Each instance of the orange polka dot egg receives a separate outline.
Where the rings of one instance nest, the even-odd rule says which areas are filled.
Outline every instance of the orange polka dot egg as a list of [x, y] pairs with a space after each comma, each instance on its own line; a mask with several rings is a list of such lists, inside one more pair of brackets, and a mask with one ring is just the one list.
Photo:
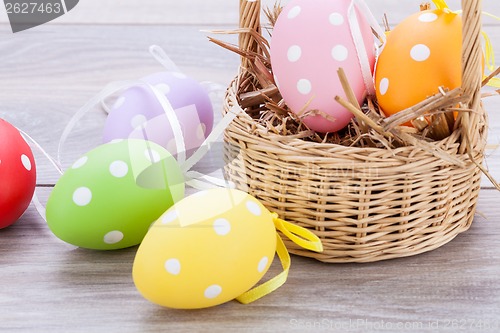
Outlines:
[[272, 214], [255, 198], [242, 191], [222, 188], [200, 192], [187, 197], [174, 205], [152, 226], [138, 249], [133, 267], [133, 279], [138, 290], [147, 300], [165, 307], [183, 309], [205, 308], [221, 304], [236, 298], [250, 289], [262, 278], [272, 263], [277, 247], [277, 236]]
[[418, 12], [405, 19], [388, 34], [387, 41], [379, 57], [376, 68], [375, 80], [376, 94], [380, 106], [384, 113], [388, 116], [410, 107], [439, 92], [438, 88], [442, 86], [451, 90], [461, 85], [462, 18], [458, 14], [445, 10], [436, 9]]

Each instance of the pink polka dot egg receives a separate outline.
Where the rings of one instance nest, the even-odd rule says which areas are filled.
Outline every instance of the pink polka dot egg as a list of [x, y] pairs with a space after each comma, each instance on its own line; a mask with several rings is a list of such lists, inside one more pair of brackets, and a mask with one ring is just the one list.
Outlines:
[[[308, 127], [318, 132], [334, 132], [342, 129], [349, 123], [353, 116], [349, 111], [338, 104], [334, 99], [336, 95], [346, 98], [336, 71], [342, 66], [358, 100], [361, 104], [367, 92], [356, 46], [353, 40], [349, 16], [349, 8], [354, 1], [348, 0], [291, 0], [283, 10], [278, 19], [273, 30], [271, 42], [271, 63], [277, 85], [286, 103], [294, 113], [300, 115], [308, 111], [320, 111], [315, 115], [306, 116], [303, 120]], [[355, 7], [355, 12], [362, 38], [361, 44], [365, 46], [371, 72], [375, 62], [374, 40], [370, 26], [364, 15]]]
[[100, 250], [112, 250], [135, 246], [141, 242], [152, 223], [176, 202], [184, 198], [184, 180], [176, 160], [162, 147], [154, 143], [143, 140], [128, 139], [101, 145], [81, 157], [63, 174], [50, 194], [46, 208], [46, 217], [49, 228], [60, 239], [70, 244], [84, 248]]
[[[143, 139], [152, 141], [162, 146], [174, 155], [178, 153], [172, 128], [163, 108], [151, 89], [146, 86], [138, 86], [127, 89], [118, 97], [109, 114], [104, 126], [103, 141], [106, 143], [116, 139]], [[183, 133], [185, 148], [188, 156], [192, 154], [203, 142], [212, 129], [214, 118], [213, 109], [209, 95], [199, 82], [179, 72], [166, 71], [150, 75], [142, 79], [165, 95], [174, 110]]]
[[256, 199], [248, 194], [238, 190], [220, 188], [200, 192], [187, 197], [174, 205], [153, 225], [139, 247], [133, 266], [133, 279], [138, 290], [145, 298], [154, 303], [165, 307], [181, 309], [193, 309], [211, 307], [233, 300], [253, 287], [262, 278], [269, 268], [275, 255], [277, 244], [277, 236], [272, 214]]

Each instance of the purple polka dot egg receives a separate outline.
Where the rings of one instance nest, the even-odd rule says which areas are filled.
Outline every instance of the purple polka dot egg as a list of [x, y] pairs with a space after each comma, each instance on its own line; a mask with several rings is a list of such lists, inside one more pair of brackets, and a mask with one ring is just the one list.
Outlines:
[[162, 147], [149, 141], [129, 139], [101, 145], [81, 157], [61, 176], [49, 197], [46, 208], [47, 225], [56, 236], [67, 243], [84, 248], [100, 250], [112, 250], [130, 247], [139, 244], [143, 239], [152, 223], [176, 202], [184, 198], [184, 178], [176, 160]]
[[[375, 59], [374, 40], [370, 25], [361, 11], [355, 6], [353, 11], [348, 11], [353, 1], [347, 0], [291, 0], [283, 10], [275, 25], [271, 41], [271, 60], [273, 72], [278, 87], [286, 103], [294, 113], [300, 116], [308, 111], [319, 111], [303, 118], [304, 122], [309, 128], [318, 132], [334, 132], [342, 129], [349, 123], [353, 116], [348, 110], [338, 104], [334, 99], [337, 95], [346, 98], [337, 72], [340, 67], [344, 69], [357, 99], [361, 104], [366, 95], [367, 88], [358, 56], [359, 45], [364, 45], [370, 69], [373, 74]], [[359, 41], [354, 42], [351, 28], [352, 14], [357, 18], [357, 26], [361, 32]]]
[[[165, 112], [151, 88], [145, 85], [139, 85], [124, 91], [117, 99], [112, 107], [105, 123], [103, 138], [105, 143], [118, 139], [143, 139], [157, 143], [174, 155], [178, 153], [173, 130]], [[213, 109], [209, 95], [199, 82], [179, 72], [160, 72], [148, 76], [142, 79], [166, 97], [174, 110], [182, 131], [186, 153], [189, 156], [201, 145], [212, 129], [214, 120]]]

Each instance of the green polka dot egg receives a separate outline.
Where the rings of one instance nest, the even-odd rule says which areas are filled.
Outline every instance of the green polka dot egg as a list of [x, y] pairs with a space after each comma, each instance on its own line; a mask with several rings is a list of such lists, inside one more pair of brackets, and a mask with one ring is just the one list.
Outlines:
[[229, 189], [215, 189], [197, 193], [182, 200], [169, 209], [151, 228], [139, 248], [133, 266], [133, 279], [138, 290], [149, 301], [165, 307], [183, 309], [205, 308], [221, 304], [236, 298], [250, 289], [262, 278], [272, 263], [277, 247], [277, 235], [273, 221], [275, 217], [257, 199], [241, 191]]
[[79, 247], [100, 250], [111, 250], [129, 247], [139, 244], [143, 239], [152, 223], [177, 201], [184, 197], [184, 179], [176, 160], [162, 147], [152, 142], [141, 140], [122, 140], [97, 147], [76, 161], [58, 181], [49, 198], [46, 209], [47, 223], [52, 232], [61, 240]]

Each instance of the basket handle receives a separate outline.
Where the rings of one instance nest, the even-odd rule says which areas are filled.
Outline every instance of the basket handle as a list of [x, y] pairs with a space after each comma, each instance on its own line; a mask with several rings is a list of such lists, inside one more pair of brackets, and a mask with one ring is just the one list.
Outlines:
[[[240, 0], [240, 11], [239, 15], [240, 19], [239, 26], [242, 29], [251, 29], [256, 31], [260, 33], [261, 29], [260, 21], [261, 1], [259, 0]], [[240, 50], [245, 51], [258, 52], [258, 44], [250, 33], [240, 33], [239, 36], [239, 46]], [[249, 60], [242, 56], [241, 59], [241, 67], [244, 69], [248, 68], [249, 64]]]
[[472, 102], [477, 96], [481, 87], [482, 75], [481, 63], [482, 51], [481, 40], [482, 18], [482, 14], [481, 10], [482, 0], [462, 0], [463, 39], [462, 50], [462, 86], [463, 92], [466, 96], [470, 96]]
[[[462, 0], [462, 18], [463, 22], [462, 37], [462, 91], [463, 95], [466, 99], [465, 105], [468, 109], [475, 110], [482, 110], [481, 105], [481, 96], [482, 68], [481, 64], [482, 58], [481, 33], [482, 25], [482, 0]], [[479, 131], [481, 122], [485, 114], [471, 113], [464, 112], [461, 117], [461, 123], [463, 132], [460, 153], [468, 153], [474, 161], [473, 155], [476, 148], [482, 144]]]

